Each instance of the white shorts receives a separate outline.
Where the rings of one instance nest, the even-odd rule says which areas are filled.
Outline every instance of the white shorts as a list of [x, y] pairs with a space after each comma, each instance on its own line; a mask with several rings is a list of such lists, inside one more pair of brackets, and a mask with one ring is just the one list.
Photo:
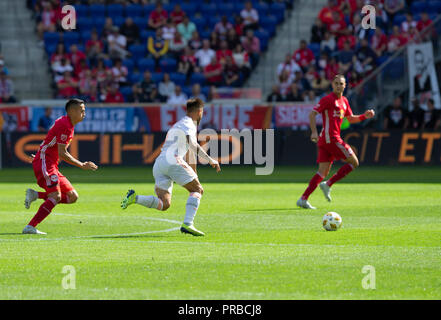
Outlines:
[[197, 179], [197, 175], [194, 171], [183, 159], [177, 158], [175, 162], [169, 163], [165, 157], [158, 157], [155, 162], [153, 168], [153, 175], [155, 179], [155, 186], [163, 190], [167, 190], [171, 195], [173, 187], [173, 182], [175, 182], [182, 186], [187, 184], [195, 179]]

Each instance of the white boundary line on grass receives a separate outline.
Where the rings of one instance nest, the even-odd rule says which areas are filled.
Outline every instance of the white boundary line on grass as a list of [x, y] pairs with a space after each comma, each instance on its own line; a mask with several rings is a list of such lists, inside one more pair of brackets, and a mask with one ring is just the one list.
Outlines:
[[[180, 227], [167, 228], [169, 229], [147, 231], [141, 232], [130, 233], [114, 234], [90, 235], [78, 236], [65, 237], [55, 238], [46, 238], [45, 236], [39, 235], [39, 238], [17, 239], [0, 239], [0, 242], [13, 242], [36, 241], [57, 241], [75, 239], [100, 238], [104, 238], [122, 236], [128, 236], [149, 234], [158, 233], [163, 233], [168, 232], [175, 231], [180, 229]], [[181, 225], [181, 222], [174, 220], [162, 218], [132, 216], [132, 218], [140, 218], [150, 220], [166, 222]], [[62, 216], [85, 217], [90, 217], [94, 218], [105, 217], [105, 216], [74, 214], [54, 213], [55, 216]]]

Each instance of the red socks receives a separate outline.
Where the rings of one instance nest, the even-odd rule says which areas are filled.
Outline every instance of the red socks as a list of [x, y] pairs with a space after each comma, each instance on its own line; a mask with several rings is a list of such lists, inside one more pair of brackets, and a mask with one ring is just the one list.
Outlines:
[[323, 179], [323, 177], [318, 173], [316, 173], [311, 179], [307, 188], [302, 196], [303, 201], [304, 200], [308, 199], [308, 198], [312, 192], [316, 189], [318, 185]]
[[49, 215], [54, 207], [57, 205], [56, 201], [50, 198], [49, 198], [42, 204], [36, 214], [28, 224], [34, 227], [35, 227]]
[[328, 186], [331, 186], [336, 182], [342, 179], [343, 178], [353, 170], [354, 168], [351, 164], [347, 163], [338, 170], [327, 182]]

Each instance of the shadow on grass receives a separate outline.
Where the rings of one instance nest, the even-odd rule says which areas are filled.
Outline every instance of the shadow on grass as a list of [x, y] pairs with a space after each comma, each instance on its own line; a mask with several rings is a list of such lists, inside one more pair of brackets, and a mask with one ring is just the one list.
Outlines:
[[0, 233], [0, 236], [5, 235], [24, 235], [26, 234], [20, 233]]

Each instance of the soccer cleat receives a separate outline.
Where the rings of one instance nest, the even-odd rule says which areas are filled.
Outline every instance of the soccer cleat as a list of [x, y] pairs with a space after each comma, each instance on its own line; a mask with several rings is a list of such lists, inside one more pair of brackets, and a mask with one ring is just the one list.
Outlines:
[[37, 230], [36, 228], [30, 225], [28, 225], [23, 229], [22, 233], [25, 234], [37, 234], [46, 235], [47, 233]]
[[308, 200], [300, 198], [297, 202], [297, 206], [298, 206], [302, 208], [309, 209], [317, 209], [311, 205], [308, 201]]
[[26, 209], [29, 209], [32, 202], [38, 199], [38, 192], [32, 189], [28, 188], [26, 191], [25, 201], [24, 204]]
[[182, 224], [180, 230], [183, 233], [192, 234], [190, 235], [197, 236], [204, 236], [205, 234], [204, 232], [197, 230], [194, 226], [194, 225], [189, 226], [185, 224]]
[[134, 190], [133, 189], [129, 189], [126, 195], [121, 202], [121, 205], [122, 209], [125, 209], [130, 205], [134, 203], [135, 203], [136, 199], [136, 194]]
[[320, 183], [320, 187], [327, 201], [331, 202], [331, 195], [330, 197], [331, 188], [327, 185], [326, 181], [324, 181]]

